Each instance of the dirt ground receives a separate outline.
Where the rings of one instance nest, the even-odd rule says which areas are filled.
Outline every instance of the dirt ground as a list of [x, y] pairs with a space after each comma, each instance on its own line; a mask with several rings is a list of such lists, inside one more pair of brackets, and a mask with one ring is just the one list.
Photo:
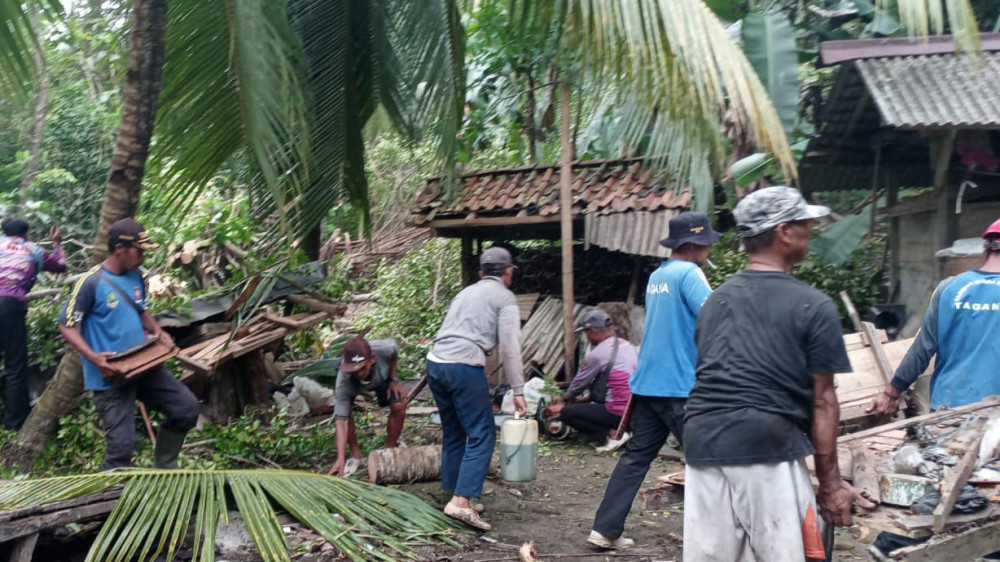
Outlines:
[[[657, 509], [643, 510], [641, 499], [637, 499], [627, 521], [625, 535], [635, 539], [635, 547], [615, 553], [594, 549], [586, 540], [609, 478], [619, 454], [598, 453], [582, 441], [543, 442], [539, 450], [537, 481], [526, 483], [509, 483], [492, 474], [487, 481], [482, 502], [485, 507], [484, 519], [492, 524], [494, 530], [478, 538], [472, 537], [465, 549], [441, 549], [429, 554], [431, 559], [476, 562], [518, 560], [517, 550], [524, 542], [533, 541], [539, 560], [565, 559], [583, 561], [623, 560], [656, 562], [681, 561], [682, 554], [683, 503], [680, 496], [659, 505]], [[858, 541], [860, 528], [838, 529], [834, 560], [872, 560], [865, 550], [867, 546]], [[404, 486], [433, 505], [443, 506], [449, 497], [440, 490], [438, 482]], [[677, 461], [660, 458], [653, 463], [644, 483], [644, 487], [656, 484], [658, 476], [682, 470], [683, 466]]]

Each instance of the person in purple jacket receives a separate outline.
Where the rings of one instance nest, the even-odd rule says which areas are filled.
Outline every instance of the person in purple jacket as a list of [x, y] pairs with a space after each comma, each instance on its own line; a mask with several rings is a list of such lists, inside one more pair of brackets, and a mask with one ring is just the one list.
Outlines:
[[[631, 343], [615, 336], [610, 318], [604, 310], [595, 307], [584, 315], [575, 331], [584, 333], [592, 347], [591, 351], [586, 355], [577, 374], [573, 379], [563, 397], [567, 405], [560, 411], [560, 418], [568, 425], [585, 434], [596, 443], [598, 452], [612, 451], [622, 446], [630, 438], [627, 433], [620, 440], [612, 439], [610, 433], [617, 429], [630, 398], [629, 378], [637, 367], [637, 351]], [[583, 398], [584, 393], [589, 390], [589, 397]]]
[[6, 367], [6, 385], [4, 423], [7, 430], [19, 430], [29, 413], [27, 331], [26, 323], [27, 305], [27, 295], [40, 271], [60, 273], [67, 269], [61, 247], [61, 236], [58, 227], [53, 226], [49, 234], [55, 248], [50, 253], [28, 240], [29, 224], [25, 219], [18, 217], [6, 217], [0, 224], [4, 235], [0, 239], [0, 347]]

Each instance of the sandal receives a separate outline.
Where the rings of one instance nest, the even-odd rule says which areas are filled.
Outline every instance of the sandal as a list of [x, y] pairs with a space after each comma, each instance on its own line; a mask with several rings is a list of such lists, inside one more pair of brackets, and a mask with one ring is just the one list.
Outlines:
[[452, 518], [462, 522], [472, 527], [485, 531], [491, 530], [491, 525], [482, 520], [476, 510], [470, 507], [459, 507], [449, 502], [444, 508], [444, 514]]

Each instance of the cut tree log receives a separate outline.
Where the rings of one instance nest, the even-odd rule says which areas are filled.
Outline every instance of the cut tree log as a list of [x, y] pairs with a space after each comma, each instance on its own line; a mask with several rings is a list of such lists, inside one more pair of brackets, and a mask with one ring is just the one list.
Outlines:
[[862, 442], [855, 442], [852, 446], [852, 468], [853, 486], [863, 496], [876, 504], [881, 503], [879, 480], [874, 457], [869, 450], [866, 444]]
[[389, 449], [375, 449], [369, 455], [367, 463], [370, 482], [377, 484], [399, 484], [417, 482], [432, 481], [440, 478], [440, 461], [442, 453], [442, 445], [429, 445], [416, 447], [400, 447]]

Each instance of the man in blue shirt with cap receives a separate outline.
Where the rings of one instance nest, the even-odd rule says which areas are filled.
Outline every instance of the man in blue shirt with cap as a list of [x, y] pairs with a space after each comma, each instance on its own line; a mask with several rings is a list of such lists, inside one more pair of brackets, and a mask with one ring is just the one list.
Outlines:
[[696, 318], [711, 289], [700, 267], [707, 261], [711, 246], [722, 236], [712, 229], [708, 216], [701, 212], [684, 212], [669, 221], [669, 236], [661, 241], [662, 245], [671, 249], [671, 256], [650, 277], [645, 294], [646, 316], [643, 342], [640, 349], [637, 369], [629, 381], [633, 401], [630, 422], [632, 436], [609, 481], [604, 498], [597, 512], [588, 542], [601, 548], [612, 549], [630, 547], [634, 541], [622, 536], [625, 520], [651, 463], [672, 432], [680, 442], [682, 438], [685, 401], [695, 381], [696, 348], [694, 339]]

